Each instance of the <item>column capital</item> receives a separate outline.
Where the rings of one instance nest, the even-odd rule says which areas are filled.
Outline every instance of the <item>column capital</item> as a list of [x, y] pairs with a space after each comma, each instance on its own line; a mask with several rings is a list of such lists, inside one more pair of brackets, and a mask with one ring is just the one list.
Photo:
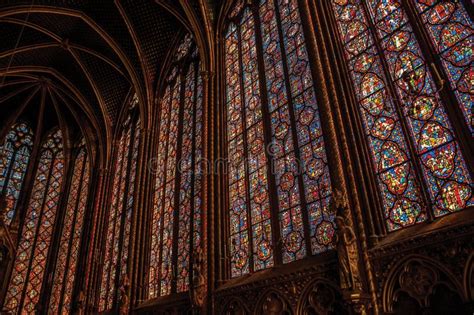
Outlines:
[[203, 79], [207, 81], [208, 80], [211, 78], [213, 78], [215, 74], [215, 72], [206, 70], [201, 70], [200, 73]]

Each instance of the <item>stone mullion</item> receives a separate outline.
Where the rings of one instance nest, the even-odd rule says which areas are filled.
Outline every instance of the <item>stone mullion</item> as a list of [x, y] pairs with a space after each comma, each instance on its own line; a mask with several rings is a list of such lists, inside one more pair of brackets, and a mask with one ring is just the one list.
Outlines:
[[321, 8], [321, 19], [326, 26], [323, 33], [327, 47], [337, 57], [333, 59], [333, 67], [331, 72], [334, 76], [334, 81], [339, 83], [335, 86], [337, 95], [343, 95], [338, 100], [341, 104], [340, 108], [344, 125], [346, 126], [346, 134], [348, 138], [348, 143], [353, 143], [349, 148], [351, 151], [351, 156], [354, 160], [355, 179], [357, 183], [361, 203], [363, 208], [372, 210], [365, 212], [367, 216], [367, 224], [372, 242], [376, 242], [378, 237], [386, 234], [386, 225], [380, 210], [383, 206], [376, 179], [373, 172], [373, 163], [371, 155], [367, 146], [362, 123], [357, 109], [359, 105], [355, 96], [356, 94], [353, 88], [351, 77], [344, 61], [344, 52], [334, 36], [334, 34], [338, 34], [336, 22], [330, 12], [329, 4], [323, 4]]
[[85, 210], [84, 218], [77, 263], [76, 275], [73, 287], [71, 301], [72, 309], [76, 310], [80, 309], [85, 311], [87, 293], [92, 282], [93, 260], [95, 249], [95, 244], [97, 224], [99, 214], [94, 211], [99, 208], [95, 206], [100, 200], [103, 194], [104, 174], [104, 169], [98, 169], [93, 164], [97, 162], [93, 159], [90, 152], [86, 150], [89, 162], [89, 175], [91, 179], [89, 185], [87, 194], [88, 198]]
[[[117, 209], [113, 209], [113, 195], [111, 194], [109, 198], [112, 198], [109, 203], [108, 212], [108, 220], [111, 215], [111, 211], [116, 211], [115, 216], [115, 222], [109, 222], [105, 226], [104, 241], [105, 247], [107, 243], [107, 231], [110, 224], [115, 225], [117, 220], [120, 220], [120, 224], [113, 227], [111, 239], [111, 245], [109, 251], [112, 253], [110, 258], [113, 262], [114, 256], [114, 243], [116, 238], [118, 241], [117, 266], [114, 267], [112, 263], [108, 274], [104, 274], [103, 269], [101, 272], [103, 276], [107, 276], [106, 289], [106, 298], [113, 300], [112, 305], [112, 309], [116, 308], [117, 302], [116, 293], [120, 283], [120, 266], [122, 251], [122, 234], [125, 218], [125, 210], [127, 201], [129, 169], [128, 167], [130, 163], [132, 150], [130, 150], [130, 145], [132, 142], [133, 136], [133, 132], [130, 132], [130, 137], [128, 142], [120, 143], [123, 137], [127, 139], [126, 132], [128, 131], [124, 128], [133, 128], [130, 126], [122, 127], [118, 141], [120, 145], [115, 157], [116, 161], [121, 154], [122, 160], [115, 172], [111, 177], [111, 184], [113, 185], [115, 181], [115, 176], [120, 176], [117, 186], [121, 187], [123, 182], [125, 182], [124, 191], [117, 191], [124, 196], [121, 205], [118, 198], [117, 203]], [[115, 272], [115, 278], [114, 282], [111, 282], [111, 275]], [[110, 192], [113, 192], [114, 186], [109, 187]], [[125, 169], [125, 177], [122, 177], [123, 171]], [[104, 259], [108, 253], [104, 251]], [[105, 310], [109, 310], [107, 305], [107, 301]], [[99, 283], [99, 288], [101, 288], [102, 283]], [[121, 210], [121, 216], [118, 215]]]
[[[270, 151], [273, 139], [272, 135], [271, 114], [269, 108], [267, 85], [264, 60], [263, 38], [261, 28], [261, 22], [258, 3], [253, 3], [253, 11], [255, 36], [259, 85], [260, 91], [260, 107], [262, 114], [263, 135], [265, 146], [264, 150], [267, 162], [266, 169], [268, 192], [268, 197], [271, 215], [270, 216], [271, 232], [272, 236], [271, 240], [274, 265], [281, 265], [283, 262], [282, 252], [283, 252], [279, 218], [280, 210], [278, 199], [278, 191], [276, 181], [276, 177], [273, 171], [276, 169], [276, 159]], [[285, 56], [282, 52], [282, 64]], [[287, 77], [285, 76], [285, 85], [287, 82]], [[296, 149], [297, 143], [295, 143], [294, 151]], [[295, 155], [297, 160], [300, 155]], [[305, 225], [307, 220], [303, 219]], [[306, 206], [302, 204], [302, 209]], [[295, 135], [293, 131], [292, 129], [292, 135]], [[278, 15], [277, 11], [274, 15]], [[306, 242], [308, 240], [305, 235]], [[280, 42], [283, 46], [283, 41]], [[304, 213], [307, 211], [304, 208]]]
[[[73, 163], [76, 154], [71, 150], [64, 148], [63, 151], [64, 161], [63, 178], [61, 186], [54, 225], [50, 243], [50, 248], [47, 257], [47, 266], [45, 270], [39, 302], [41, 308], [37, 308], [40, 313], [46, 313], [49, 304], [50, 296], [52, 292], [52, 281], [54, 278], [54, 272], [56, 268], [57, 259], [59, 252], [60, 242], [63, 229], [63, 225], [62, 223], [66, 214], [67, 208], [68, 198], [70, 191], [74, 169], [74, 163]], [[63, 143], [70, 143], [64, 138], [68, 134], [64, 131], [63, 134]], [[50, 168], [53, 168], [53, 163]]]
[[[133, 167], [132, 163], [134, 163], [133, 158], [135, 147], [134, 141], [137, 130], [137, 117], [132, 116], [128, 126], [123, 129], [122, 131], [125, 136], [126, 128], [130, 128], [130, 137], [128, 143], [128, 148], [124, 149], [128, 151], [127, 160], [124, 165], [126, 174], [125, 178], [120, 179], [125, 182], [124, 197], [122, 203], [117, 206], [122, 208], [121, 221], [119, 231], [115, 231], [115, 237], [119, 238], [118, 242], [119, 252], [118, 250], [117, 265], [115, 270], [110, 272], [115, 272], [115, 283], [109, 283], [109, 289], [111, 285], [115, 292], [112, 293], [112, 297], [113, 301], [111, 310], [117, 311], [118, 309], [120, 298], [118, 294], [123, 278], [122, 279], [123, 268], [128, 272], [128, 261], [130, 257], [127, 257], [126, 266], [121, 266], [122, 257], [124, 256], [123, 245], [127, 236], [125, 233], [127, 221], [127, 210], [128, 196], [131, 185], [130, 181], [131, 173]], [[132, 205], [132, 216], [133, 214], [133, 203]], [[130, 230], [129, 238], [132, 235]], [[111, 249], [113, 253], [113, 243]], [[128, 223], [132, 225], [132, 222]]]
[[98, 200], [96, 201], [99, 205], [97, 207], [98, 211], [96, 219], [96, 234], [93, 241], [93, 245], [91, 249], [91, 268], [89, 276], [90, 285], [87, 287], [86, 302], [85, 308], [86, 312], [97, 312], [98, 308], [98, 302], [97, 297], [99, 296], [100, 290], [101, 274], [103, 265], [105, 238], [104, 230], [107, 222], [106, 214], [108, 210], [108, 201], [110, 201], [110, 194], [108, 194], [108, 187], [110, 187], [110, 182], [111, 174], [110, 169], [101, 169], [102, 175], [101, 193], [97, 196]]
[[[177, 267], [178, 255], [179, 227], [180, 219], [179, 215], [180, 201], [180, 194], [181, 190], [180, 183], [181, 178], [180, 163], [182, 155], [183, 127], [184, 123], [185, 97], [187, 77], [183, 68], [181, 67], [179, 75], [180, 94], [179, 99], [178, 126], [177, 131], [178, 133], [176, 149], [175, 171], [174, 184], [174, 198], [173, 203], [174, 205], [173, 222], [172, 251], [172, 266], [171, 293], [173, 294], [177, 292]], [[192, 248], [192, 244], [190, 244], [190, 249]]]
[[[96, 267], [93, 276], [94, 282], [88, 297], [87, 308], [91, 307], [93, 312], [97, 312], [99, 306], [101, 282], [103, 276], [103, 270], [107, 237], [107, 231], [109, 220], [109, 216], [111, 209], [112, 194], [114, 178], [116, 174], [115, 164], [115, 159], [117, 159], [121, 149], [120, 142], [120, 138], [114, 140], [113, 149], [111, 153], [110, 152], [111, 161], [104, 177], [103, 192], [100, 217], [98, 220], [99, 225], [98, 230], [95, 251], [96, 256], [94, 260]], [[118, 165], [118, 169], [120, 169], [120, 165]]]
[[148, 184], [148, 188], [146, 192], [144, 209], [148, 209], [144, 211], [144, 220], [145, 224], [142, 243], [143, 254], [140, 260], [139, 273], [142, 278], [138, 280], [137, 289], [137, 293], [135, 303], [138, 304], [139, 302], [148, 298], [149, 290], [149, 273], [150, 267], [151, 239], [152, 233], [158, 232], [152, 230], [153, 223], [154, 203], [154, 196], [155, 190], [157, 169], [159, 166], [155, 163], [151, 163], [154, 158], [156, 162], [156, 152], [158, 151], [159, 137], [159, 132], [161, 123], [160, 119], [161, 111], [162, 98], [155, 98], [154, 103], [154, 110], [152, 116], [150, 128], [148, 131], [147, 147], [150, 160], [150, 167], [148, 176], [146, 180]]
[[[333, 190], [340, 192], [343, 196], [347, 196], [348, 189], [351, 197], [347, 200], [350, 213], [349, 223], [354, 229], [360, 251], [358, 264], [355, 268], [362, 266], [367, 279], [368, 289], [370, 296], [374, 313], [378, 314], [378, 309], [375, 284], [371, 263], [368, 254], [368, 247], [360, 202], [358, 196], [356, 183], [354, 178], [353, 163], [350, 156], [341, 113], [339, 100], [335, 88], [336, 84], [330, 70], [323, 73], [323, 69], [332, 69], [324, 39], [321, 32], [315, 32], [327, 26], [322, 23], [318, 7], [312, 2], [312, 13], [308, 0], [297, 0], [300, 8], [302, 24], [307, 44], [309, 59], [314, 66], [310, 68], [314, 78], [321, 111], [321, 122], [325, 137], [330, 141], [325, 141], [328, 155], [332, 157], [329, 161], [329, 169], [331, 176]], [[363, 299], [364, 291], [345, 297], [351, 301], [357, 303], [357, 299]], [[346, 161], [343, 168], [342, 161]]]
[[[131, 268], [131, 291], [130, 295], [131, 305], [136, 305], [139, 298], [140, 300], [140, 290], [145, 284], [142, 275], [144, 274], [143, 265], [143, 261], [147, 253], [144, 241], [147, 229], [145, 227], [148, 219], [149, 199], [148, 197], [151, 185], [151, 176], [149, 176], [148, 168], [149, 164], [148, 162], [152, 153], [151, 149], [150, 138], [151, 131], [144, 127], [141, 131], [141, 150], [138, 158], [139, 172], [136, 179], [137, 185], [137, 195], [135, 211], [136, 213], [135, 234], [136, 232], [135, 241], [133, 244], [134, 248], [130, 256], [133, 260]], [[138, 191], [141, 186], [142, 190]]]
[[[54, 163], [57, 157], [58, 152], [52, 154], [50, 166], [48, 170], [47, 180], [45, 185], [40, 208], [38, 217], [37, 226], [35, 227], [34, 238], [31, 246], [32, 248], [31, 253], [31, 257], [29, 258], [27, 272], [24, 281], [27, 282], [29, 278], [31, 271], [32, 264], [34, 257], [34, 252], [37, 245], [38, 235], [41, 225], [44, 214], [44, 209], [47, 197], [47, 192], [49, 187], [51, 183], [52, 172], [54, 167]], [[25, 287], [23, 287], [20, 302], [18, 305], [18, 310], [22, 310], [24, 305], [25, 295], [26, 297]], [[45, 267], [43, 278], [42, 286], [44, 284], [44, 280], [47, 275]], [[39, 295], [41, 293], [42, 289], [40, 289]]]
[[215, 286], [215, 273], [214, 266], [215, 250], [214, 243], [216, 227], [214, 226], [215, 222], [215, 204], [214, 200], [215, 196], [214, 192], [216, 180], [214, 172], [214, 161], [216, 161], [215, 149], [214, 147], [216, 143], [215, 138], [216, 127], [215, 116], [215, 99], [216, 95], [215, 90], [216, 89], [215, 82], [214, 69], [209, 66], [209, 69], [202, 69], [202, 115], [202, 123], [203, 148], [202, 150], [203, 160], [208, 162], [203, 166], [202, 187], [202, 212], [203, 216], [202, 221], [202, 237], [204, 264], [201, 269], [204, 270], [204, 277], [207, 278], [205, 290], [207, 292], [206, 299], [202, 308], [205, 315], [212, 313], [211, 293]]
[[[141, 184], [145, 180], [146, 174], [146, 163], [141, 163], [142, 161], [146, 161], [146, 153], [144, 145], [146, 140], [147, 134], [146, 129], [142, 125], [146, 124], [146, 121], [140, 121], [140, 126], [136, 125], [134, 133], [134, 140], [137, 132], [141, 133], [139, 135], [138, 143], [134, 143], [134, 149], [132, 152], [132, 163], [136, 163], [135, 170], [135, 179], [134, 183], [129, 183], [134, 185], [133, 192], [133, 197], [132, 212], [130, 222], [129, 249], [126, 268], [127, 268], [126, 274], [128, 277], [130, 282], [128, 295], [131, 302], [130, 305], [133, 305], [135, 298], [136, 285], [138, 274], [137, 272], [138, 262], [140, 255], [140, 249], [139, 244], [142, 230], [141, 227], [141, 219], [144, 219], [142, 214], [144, 207], [143, 192], [147, 187]], [[137, 159], [133, 162], [133, 155], [135, 150], [138, 150]], [[134, 168], [131, 164], [130, 171]]]
[[[193, 264], [194, 258], [194, 231], [195, 233], [194, 226], [195, 205], [195, 201], [196, 161], [196, 147], [197, 149], [196, 139], [197, 131], [196, 133], [197, 115], [197, 95], [199, 80], [199, 76], [200, 76], [198, 67], [199, 65], [199, 60], [191, 62], [190, 67], [193, 67], [194, 71], [194, 75], [192, 79], [194, 81], [192, 102], [193, 114], [191, 118], [192, 120], [191, 151], [191, 165], [190, 169], [191, 175], [190, 183], [191, 181], [190, 206], [190, 219], [189, 228], [190, 232], [189, 237], [188, 276], [189, 286], [189, 290], [191, 290], [193, 277], [194, 268]], [[197, 232], [202, 233], [201, 230]], [[202, 141], [202, 134], [201, 139]], [[202, 210], [201, 215], [202, 217]]]
[[[218, 172], [218, 188], [217, 192], [219, 196], [215, 215], [217, 227], [216, 232], [216, 237], [214, 240], [214, 246], [216, 246], [218, 254], [216, 257], [218, 266], [218, 284], [222, 282], [226, 279], [230, 278], [229, 248], [228, 247], [230, 237], [229, 218], [228, 210], [229, 204], [229, 198], [228, 183], [229, 183], [227, 163], [220, 163], [216, 166], [220, 168], [215, 170]], [[217, 130], [216, 135], [218, 148], [216, 151], [216, 155], [219, 160], [228, 161], [228, 154], [226, 144], [227, 135], [226, 120], [226, 83], [225, 57], [225, 44], [220, 31], [217, 41], [217, 59], [218, 75], [216, 79], [217, 89], [221, 92], [216, 94], [217, 114]]]
[[[74, 223], [72, 224], [71, 229], [70, 237], [67, 241], [68, 245], [67, 251], [68, 253], [65, 265], [66, 270], [63, 276], [63, 280], [61, 288], [59, 312], [64, 306], [64, 299], [65, 289], [67, 284], [66, 281], [70, 270], [67, 269], [69, 265], [71, 258], [71, 251], [75, 232], [76, 234], [76, 229], [83, 230], [84, 221], [83, 219], [82, 226], [78, 226]], [[85, 155], [81, 165], [79, 186], [77, 192], [77, 197], [74, 206], [73, 222], [75, 222], [77, 217], [78, 208], [80, 203], [81, 194], [84, 187], [84, 179], [86, 168], [88, 161], [88, 155], [86, 150]], [[69, 203], [69, 197], [71, 193], [72, 185], [74, 183], [72, 179], [75, 175], [74, 171], [75, 171], [77, 161], [81, 148], [78, 148], [70, 165], [70, 175], [67, 195], [64, 213], [64, 217], [66, 217], [68, 209]], [[58, 250], [60, 249], [61, 243], [61, 237], [63, 233], [60, 233], [59, 237]], [[59, 250], [56, 256], [56, 264], [59, 254]], [[76, 263], [77, 265], [79, 261], [79, 257], [77, 257]], [[64, 222], [64, 218], [62, 220], [58, 222]], [[76, 266], [76, 275], [78, 269]], [[54, 281], [54, 272], [52, 278]], [[87, 187], [84, 189], [89, 189]], [[89, 198], [89, 195], [86, 197]], [[49, 305], [49, 303], [45, 305]], [[71, 301], [72, 303], [72, 296]]]

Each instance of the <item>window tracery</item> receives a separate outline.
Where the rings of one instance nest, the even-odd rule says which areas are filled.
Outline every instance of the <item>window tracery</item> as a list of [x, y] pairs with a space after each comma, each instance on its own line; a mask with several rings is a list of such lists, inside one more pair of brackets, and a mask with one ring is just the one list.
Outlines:
[[189, 290], [192, 267], [192, 257], [201, 244], [202, 215], [201, 202], [201, 187], [202, 173], [200, 160], [202, 156], [202, 83], [197, 48], [191, 35], [187, 34], [179, 46], [169, 74], [160, 106], [160, 119], [157, 154], [156, 159], [156, 177], [151, 232], [151, 249], [148, 286], [150, 299], [151, 298]]
[[472, 88], [472, 79], [474, 75], [472, 65], [472, 48], [474, 45], [474, 36], [473, 23], [461, 1], [419, 0], [415, 0], [415, 7], [419, 16], [430, 36], [431, 41], [437, 55], [440, 57], [443, 68], [447, 75], [450, 85], [456, 96], [465, 119], [472, 133], [474, 134], [474, 98]]
[[53, 283], [49, 305], [49, 314], [62, 314], [71, 312], [71, 307], [72, 293], [78, 261], [79, 250], [83, 227], [84, 218], [88, 197], [90, 165], [84, 142], [83, 142], [74, 160], [74, 166], [65, 215], [63, 221], [58, 253], [55, 270], [53, 278]]
[[261, 0], [252, 5], [243, 5], [240, 12], [232, 11], [229, 17], [230, 23], [225, 34], [225, 68], [227, 123], [227, 155], [229, 159], [229, 198], [231, 273], [232, 277], [267, 268], [277, 263], [286, 263], [300, 259], [306, 256], [322, 252], [330, 248], [334, 232], [333, 215], [329, 208], [330, 180], [318, 108], [297, 2], [292, 0]]
[[[472, 179], [460, 147], [459, 136], [454, 129], [446, 109], [450, 104], [441, 93], [440, 82], [435, 82], [435, 78], [440, 76], [436, 65], [427, 63], [427, 56], [430, 52], [421, 48], [420, 40], [409, 21], [405, 5], [396, 0], [387, 1], [369, 0], [333, 0], [332, 4], [345, 54], [359, 104], [359, 110], [365, 129], [384, 206], [384, 215], [389, 232], [424, 221], [431, 216], [438, 217], [473, 205]], [[414, 1], [430, 34], [434, 44], [438, 46], [436, 53], [443, 59], [443, 64], [451, 74], [449, 79], [467, 121], [471, 120], [466, 113], [466, 104], [472, 105], [472, 95], [462, 92], [462, 71], [469, 69], [449, 63], [451, 53], [457, 52], [457, 57], [463, 65], [470, 55], [464, 48], [472, 31], [472, 24], [460, 2], [430, 1]], [[453, 48], [442, 48], [442, 41], [449, 39]], [[462, 27], [458, 22], [459, 18], [464, 23]]]
[[123, 127], [116, 150], [115, 157], [114, 175], [112, 183], [111, 199], [106, 229], [104, 256], [104, 260], [101, 278], [99, 309], [101, 311], [112, 309], [117, 298], [117, 294], [119, 286], [128, 276], [128, 268], [130, 249], [132, 219], [134, 206], [135, 190], [135, 185], [140, 138], [140, 121], [137, 116], [136, 105], [138, 101], [135, 95], [131, 101], [129, 113], [123, 124]]
[[33, 312], [39, 300], [42, 285], [52, 240], [53, 229], [56, 217], [63, 179], [64, 166], [63, 143], [62, 134], [59, 129], [50, 133], [45, 140], [41, 148], [39, 162], [36, 172], [33, 189], [29, 202], [13, 268], [4, 307], [13, 313]]
[[6, 203], [5, 224], [10, 225], [15, 215], [17, 205], [23, 185], [23, 181], [27, 170], [33, 145], [33, 132], [27, 123], [21, 122], [14, 125], [7, 135], [3, 144], [0, 148], [0, 196], [5, 198]]

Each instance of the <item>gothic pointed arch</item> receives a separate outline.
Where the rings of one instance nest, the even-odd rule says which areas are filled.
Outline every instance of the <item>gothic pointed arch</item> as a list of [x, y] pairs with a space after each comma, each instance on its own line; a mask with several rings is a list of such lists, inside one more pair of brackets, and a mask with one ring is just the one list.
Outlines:
[[232, 297], [234, 298], [229, 299], [228, 304], [223, 307], [223, 311], [222, 314], [229, 315], [246, 315], [250, 314], [250, 312], [244, 302], [240, 299], [236, 297]]
[[261, 297], [256, 304], [254, 311], [254, 314], [283, 315], [290, 315], [294, 314], [292, 307], [288, 300], [286, 299], [282, 293], [275, 290], [269, 289], [271, 290], [267, 290], [261, 294]]
[[[66, 96], [51, 82], [44, 79], [38, 82], [33, 78], [36, 89], [25, 97], [20, 93], [7, 98], [6, 108], [8, 115], [6, 122], [12, 121], [6, 136], [1, 153], [3, 161], [13, 161], [12, 165], [5, 163], [0, 164], [0, 173], [6, 175], [4, 183], [11, 193], [4, 196], [7, 198], [16, 197], [8, 203], [16, 207], [4, 209], [15, 214], [10, 217], [8, 232], [16, 244], [16, 252], [9, 266], [5, 271], [2, 283], [6, 289], [5, 295], [1, 295], [2, 310], [14, 313], [25, 313], [46, 310], [51, 299], [53, 307], [47, 311], [52, 314], [71, 312], [72, 298], [74, 284], [85, 216], [89, 202], [88, 191], [90, 187], [91, 159], [87, 148], [94, 148], [90, 144], [86, 145], [90, 121], [84, 119], [80, 124], [76, 117], [85, 117], [79, 106]], [[29, 146], [29, 155], [25, 156], [22, 146]], [[9, 111], [11, 104], [21, 104], [15, 110]], [[82, 138], [78, 145], [73, 139]], [[4, 148], [12, 152], [3, 152]]]
[[64, 160], [62, 132], [58, 129], [50, 132], [42, 143], [38, 165], [35, 178], [34, 187], [28, 206], [21, 238], [18, 246], [17, 253], [4, 307], [11, 312], [34, 312], [39, 299], [47, 265], [47, 259], [51, 247], [54, 223], [57, 215], [59, 200], [63, 185]]
[[200, 60], [195, 41], [190, 34], [186, 34], [179, 44], [171, 61], [159, 107], [158, 146], [154, 170], [155, 177], [154, 198], [151, 226], [151, 248], [148, 278], [149, 299], [187, 291], [192, 289], [194, 298], [201, 299], [196, 289], [202, 285], [203, 268], [202, 261], [203, 257], [202, 230], [203, 211], [202, 207], [203, 149], [203, 82], [200, 71]]
[[433, 309], [442, 312], [442, 309], [463, 313], [465, 311], [463, 303], [465, 299], [464, 295], [464, 291], [460, 282], [444, 267], [440, 263], [419, 255], [412, 255], [396, 263], [391, 269], [383, 287], [383, 299], [382, 299], [384, 311], [389, 312], [403, 313]]
[[330, 282], [326, 279], [319, 278], [307, 284], [302, 293], [296, 309], [297, 314], [302, 314], [306, 315], [315, 314], [349, 314], [349, 312], [344, 304], [340, 290], [336, 284]]
[[78, 267], [80, 244], [84, 228], [83, 226], [86, 213], [87, 202], [89, 194], [91, 171], [89, 154], [85, 146], [84, 138], [75, 147], [72, 158], [73, 164], [72, 176], [69, 188], [67, 204], [61, 230], [58, 256], [52, 281], [53, 283], [49, 305], [48, 313], [53, 314], [58, 314], [71, 313], [72, 309], [73, 287]]
[[107, 212], [103, 253], [103, 264], [100, 281], [100, 293], [98, 301], [99, 311], [112, 310], [118, 306], [118, 301], [122, 297], [118, 295], [119, 287], [130, 284], [129, 259], [133, 242], [132, 235], [132, 225], [134, 217], [136, 194], [135, 195], [138, 156], [140, 144], [141, 123], [138, 110], [138, 99], [135, 94], [129, 100], [128, 106], [125, 110], [118, 134], [117, 144], [114, 148], [114, 175], [111, 179], [111, 186], [110, 201]]

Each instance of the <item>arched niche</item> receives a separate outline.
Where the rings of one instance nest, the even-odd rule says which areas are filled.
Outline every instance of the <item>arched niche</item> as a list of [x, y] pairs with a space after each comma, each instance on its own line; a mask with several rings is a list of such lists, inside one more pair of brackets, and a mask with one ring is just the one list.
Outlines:
[[437, 262], [423, 256], [415, 255], [402, 260], [392, 268], [383, 288], [382, 301], [384, 313], [393, 314], [418, 314], [427, 312], [430, 314], [467, 314], [464, 304], [466, 301], [463, 292], [462, 286], [456, 278], [443, 266]]
[[224, 309], [224, 311], [220, 314], [225, 315], [246, 315], [250, 314], [250, 313], [241, 300], [237, 298], [232, 298], [227, 304]]
[[290, 315], [294, 314], [294, 313], [289, 302], [285, 299], [283, 294], [275, 290], [270, 290], [264, 293], [257, 303], [254, 312], [255, 315], [259, 314], [276, 315]]
[[308, 284], [303, 291], [297, 305], [297, 314], [310, 315], [325, 315], [338, 314], [344, 315], [349, 313], [346, 306], [343, 302], [341, 293], [335, 284], [323, 279], [316, 279]]

